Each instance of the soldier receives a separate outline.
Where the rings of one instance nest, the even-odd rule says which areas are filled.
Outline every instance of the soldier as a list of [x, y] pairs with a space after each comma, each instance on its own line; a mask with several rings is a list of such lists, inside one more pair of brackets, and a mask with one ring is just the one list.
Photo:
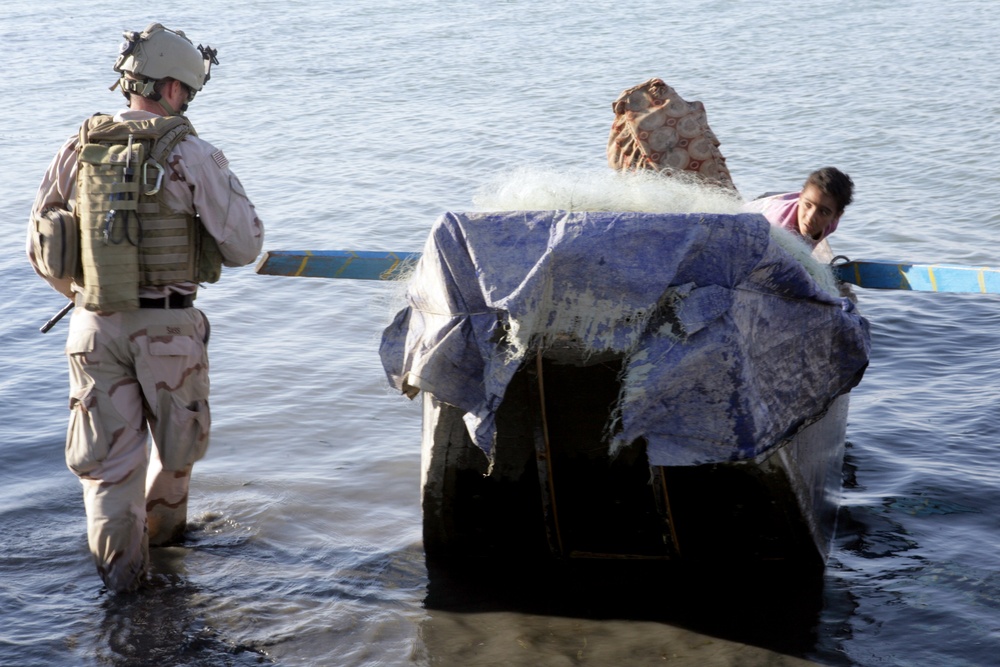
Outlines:
[[108, 588], [117, 592], [135, 591], [146, 579], [149, 547], [181, 541], [185, 532], [189, 484], [193, 464], [206, 453], [210, 431], [208, 357], [209, 322], [193, 304], [200, 283], [218, 281], [222, 267], [251, 264], [262, 249], [264, 227], [222, 151], [198, 137], [183, 112], [209, 79], [217, 51], [193, 43], [182, 33], [154, 23], [141, 32], [127, 32], [114, 68], [128, 107], [114, 115], [93, 115], [54, 157], [38, 190], [29, 222], [28, 255], [34, 269], [54, 287], [75, 302], [66, 349], [70, 370], [70, 418], [66, 444], [66, 464], [81, 480], [88, 523], [88, 542], [99, 573]]

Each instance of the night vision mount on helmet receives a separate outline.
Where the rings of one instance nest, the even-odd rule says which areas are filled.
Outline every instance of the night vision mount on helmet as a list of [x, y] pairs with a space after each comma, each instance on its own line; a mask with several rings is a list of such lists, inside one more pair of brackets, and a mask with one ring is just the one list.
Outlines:
[[199, 45], [195, 47], [182, 31], [171, 30], [158, 23], [152, 23], [141, 32], [127, 31], [123, 33], [125, 39], [113, 69], [122, 75], [114, 87], [120, 85], [126, 95], [132, 93], [157, 101], [161, 98], [154, 88], [157, 82], [167, 78], [175, 79], [186, 85], [190, 92], [189, 103], [211, 77], [211, 65], [218, 64], [217, 50], [207, 46]]

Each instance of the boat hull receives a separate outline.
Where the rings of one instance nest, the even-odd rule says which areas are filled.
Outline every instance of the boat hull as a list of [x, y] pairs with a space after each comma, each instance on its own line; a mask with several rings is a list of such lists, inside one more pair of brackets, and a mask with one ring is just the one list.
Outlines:
[[607, 360], [583, 366], [539, 358], [519, 369], [498, 412], [493, 465], [469, 437], [462, 411], [424, 394], [421, 482], [425, 549], [429, 558], [498, 557], [508, 559], [645, 559], [694, 564], [744, 565], [751, 562], [785, 561], [809, 567], [823, 567], [834, 530], [839, 499], [849, 394], [837, 397], [823, 414], [807, 419], [798, 431], [757, 460], [694, 466], [650, 466], [643, 442], [636, 442], [613, 456], [609, 455], [607, 425], [620, 391], [618, 360]]

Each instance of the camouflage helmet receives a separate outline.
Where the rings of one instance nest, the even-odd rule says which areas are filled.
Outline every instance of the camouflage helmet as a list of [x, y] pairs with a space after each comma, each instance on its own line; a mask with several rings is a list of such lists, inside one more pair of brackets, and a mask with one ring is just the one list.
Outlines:
[[141, 32], [127, 31], [123, 33], [125, 39], [113, 69], [122, 75], [119, 82], [124, 92], [138, 94], [144, 97], [152, 97], [154, 83], [165, 78], [172, 78], [185, 84], [191, 90], [191, 98], [210, 78], [211, 65], [218, 63], [215, 49], [199, 45], [195, 47], [182, 31], [173, 31], [158, 23], [152, 23]]

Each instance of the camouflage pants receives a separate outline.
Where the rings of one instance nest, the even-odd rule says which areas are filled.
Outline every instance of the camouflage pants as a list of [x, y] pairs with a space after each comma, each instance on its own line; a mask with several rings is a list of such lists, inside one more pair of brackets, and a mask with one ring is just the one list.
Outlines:
[[203, 456], [208, 446], [210, 425], [207, 341], [208, 322], [198, 309], [147, 309], [102, 315], [79, 308], [73, 314], [66, 348], [70, 371], [70, 417], [66, 445], [66, 464], [80, 478], [88, 521], [88, 541], [98, 572], [110, 590], [131, 591], [144, 582], [148, 561], [148, 546], [170, 543], [182, 536], [186, 523], [188, 488], [193, 464]]

